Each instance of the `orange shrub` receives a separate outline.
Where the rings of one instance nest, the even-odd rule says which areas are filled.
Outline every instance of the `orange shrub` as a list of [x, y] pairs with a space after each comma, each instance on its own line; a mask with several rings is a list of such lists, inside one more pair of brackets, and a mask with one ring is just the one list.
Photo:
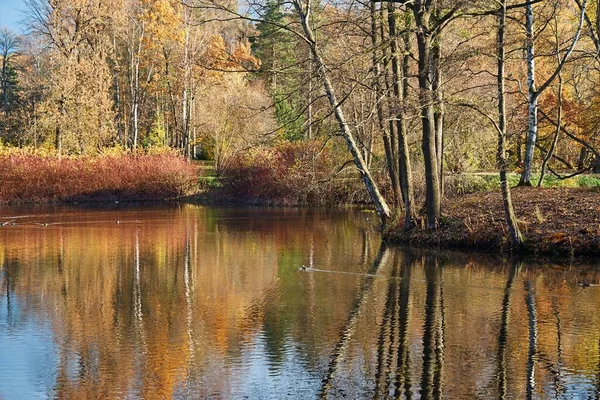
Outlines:
[[234, 157], [227, 170], [222, 173], [223, 188], [215, 194], [219, 199], [244, 203], [302, 205], [337, 205], [364, 202], [368, 201], [362, 183], [358, 180], [354, 168], [349, 174], [335, 175], [338, 164], [331, 153], [318, 142], [287, 142], [271, 148], [256, 148]]
[[53, 156], [32, 155], [20, 152], [9, 152], [0, 155], [0, 203], [68, 202], [73, 201], [121, 201], [164, 200], [188, 194], [194, 189], [197, 176], [196, 168], [174, 153], [151, 154], [133, 153], [92, 157], [70, 157], [60, 158]]

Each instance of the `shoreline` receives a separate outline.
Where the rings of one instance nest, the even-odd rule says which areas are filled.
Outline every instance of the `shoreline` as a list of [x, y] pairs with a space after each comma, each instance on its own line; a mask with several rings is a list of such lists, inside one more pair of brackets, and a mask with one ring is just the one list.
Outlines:
[[[490, 192], [456, 196], [446, 199], [444, 203], [444, 216], [439, 228], [433, 231], [417, 228], [407, 231], [398, 225], [391, 226], [382, 232], [382, 239], [389, 245], [429, 249], [500, 255], [515, 255], [569, 258], [578, 257], [600, 258], [600, 188], [514, 188], [513, 195], [515, 209], [525, 241], [521, 249], [511, 249], [506, 230], [500, 192]], [[239, 200], [217, 196], [208, 191], [192, 195], [166, 199], [104, 200], [95, 199], [71, 201], [37, 202], [18, 202], [0, 203], [0, 207], [58, 205], [75, 205], [80, 206], [122, 204], [190, 204], [208, 206], [222, 206], [294, 208], [370, 209], [366, 204], [350, 204], [334, 206], [323, 204], [306, 204], [265, 200]]]

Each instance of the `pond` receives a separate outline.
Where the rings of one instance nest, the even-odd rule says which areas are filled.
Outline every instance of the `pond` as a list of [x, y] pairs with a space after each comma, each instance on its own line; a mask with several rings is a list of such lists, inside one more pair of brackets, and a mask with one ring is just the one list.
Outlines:
[[433, 252], [383, 246], [373, 226], [375, 218], [371, 212], [250, 208], [217, 208], [189, 205], [157, 205], [129, 206], [117, 204], [107, 207], [0, 208], [0, 248], [0, 399], [59, 398], [248, 398], [252, 399], [371, 398], [598, 398], [600, 391], [600, 262], [534, 263], [481, 255]]

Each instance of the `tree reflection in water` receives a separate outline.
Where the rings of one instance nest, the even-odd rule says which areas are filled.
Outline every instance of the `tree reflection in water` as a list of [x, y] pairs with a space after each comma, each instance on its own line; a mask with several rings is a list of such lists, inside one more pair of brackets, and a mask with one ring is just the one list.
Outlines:
[[[505, 260], [482, 256], [387, 248], [360, 214], [314, 210], [220, 209], [190, 206], [153, 206], [146, 209], [91, 210], [68, 208], [24, 212], [18, 226], [0, 228], [0, 398], [56, 397], [61, 398], [317, 398], [565, 398], [600, 398], [600, 317], [598, 310], [600, 273], [594, 264], [560, 265]], [[302, 264], [314, 268], [313, 272], [297, 271]], [[41, 218], [49, 224], [42, 228], [38, 223]]]

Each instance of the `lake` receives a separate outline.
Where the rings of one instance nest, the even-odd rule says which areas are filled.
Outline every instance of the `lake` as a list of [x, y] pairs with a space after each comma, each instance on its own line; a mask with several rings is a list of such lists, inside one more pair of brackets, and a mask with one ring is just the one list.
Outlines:
[[217, 399], [412, 398], [599, 398], [600, 382], [600, 262], [528, 262], [484, 255], [434, 252], [383, 246], [375, 229], [376, 215], [367, 212], [300, 209], [216, 208], [191, 205], [116, 205], [110, 206], [0, 207], [0, 250], [0, 399], [71, 398], [213, 398]]

